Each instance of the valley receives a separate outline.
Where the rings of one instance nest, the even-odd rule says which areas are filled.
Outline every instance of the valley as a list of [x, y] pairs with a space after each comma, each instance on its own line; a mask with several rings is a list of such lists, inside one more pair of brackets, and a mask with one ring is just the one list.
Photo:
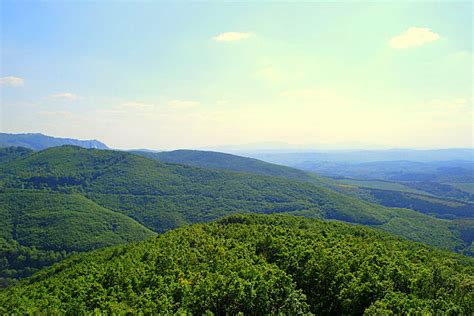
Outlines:
[[[360, 198], [360, 191], [339, 190], [342, 182], [326, 179], [307, 172], [243, 157], [211, 152], [187, 151], [152, 153], [89, 149], [71, 146], [61, 146], [35, 152], [12, 147], [0, 150], [3, 161], [0, 167], [0, 209], [3, 223], [0, 231], [5, 247], [3, 253], [7, 260], [0, 271], [1, 282], [6, 286], [37, 271], [37, 266], [46, 266], [75, 253], [142, 240], [188, 224], [212, 221], [233, 214], [257, 213], [262, 214], [287, 214], [312, 218], [341, 221], [373, 227], [415, 241], [469, 255], [473, 254], [472, 244], [474, 227], [472, 217], [441, 219], [406, 208], [390, 208]], [[33, 257], [18, 265], [18, 258], [25, 252], [53, 258], [40, 264]]]

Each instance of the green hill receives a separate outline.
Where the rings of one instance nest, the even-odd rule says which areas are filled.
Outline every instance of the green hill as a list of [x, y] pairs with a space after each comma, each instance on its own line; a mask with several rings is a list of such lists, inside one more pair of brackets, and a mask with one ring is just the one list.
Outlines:
[[0, 228], [0, 236], [6, 240], [13, 239], [17, 241], [22, 245], [45, 250], [85, 251], [108, 246], [121, 244], [132, 241], [138, 241], [154, 235], [151, 231], [128, 217], [104, 208], [78, 194], [66, 194], [51, 192], [13, 190], [15, 191], [0, 193], [0, 214], [3, 222]]
[[307, 162], [299, 164], [294, 167], [309, 172], [314, 172], [324, 176], [333, 178], [332, 188], [347, 193], [353, 192], [360, 198], [389, 207], [409, 208], [427, 214], [441, 218], [449, 218], [474, 217], [474, 194], [468, 188], [473, 186], [474, 172], [474, 161], [470, 160], [457, 160], [422, 162], [410, 161], [384, 161], [360, 163], [336, 162]]
[[299, 315], [304, 314], [356, 314], [377, 315], [403, 314], [438, 315], [444, 314], [467, 315], [474, 313], [474, 260], [469, 258], [433, 249], [418, 243], [409, 242], [369, 228], [341, 223], [307, 219], [292, 216], [237, 215], [207, 224], [197, 224], [177, 229], [137, 244], [114, 247], [71, 257], [0, 293], [0, 313], [88, 314], [93, 313], [120, 314], [126, 313], [220, 315], [241, 313], [254, 315], [275, 314]]
[[225, 170], [238, 172], [280, 177], [306, 182], [320, 184], [323, 180], [313, 174], [293, 168], [264, 162], [260, 160], [224, 153], [210, 151], [188, 150], [174, 150], [176, 151], [162, 152], [133, 151], [133, 153], [149, 158], [156, 159], [164, 162], [181, 164], [218, 170]]
[[316, 185], [274, 177], [204, 169], [181, 165], [164, 163], [124, 152], [108, 151], [66, 146], [51, 148], [5, 164], [1, 168], [0, 185], [7, 190], [27, 189], [68, 194], [80, 194], [102, 207], [128, 216], [155, 232], [163, 232], [186, 224], [213, 220], [226, 215], [238, 213], [285, 213], [320, 218], [334, 219], [379, 227], [414, 240], [444, 248], [460, 250], [471, 245], [462, 240], [461, 232], [451, 221], [436, 219], [410, 210], [390, 209], [341, 194]]
[[5, 148], [0, 147], [0, 164], [3, 164], [29, 155], [34, 152], [30, 149], [29, 149], [22, 147], [3, 147]]
[[190, 150], [178, 150], [167, 152], [156, 152], [134, 151], [135, 154], [165, 162], [182, 164], [218, 170], [224, 170], [273, 176], [319, 185], [344, 194], [388, 207], [409, 208], [423, 213], [442, 218], [473, 217], [473, 205], [464, 201], [444, 199], [434, 195], [405, 186], [401, 184], [384, 181], [354, 180], [350, 179], [335, 180], [319, 177], [313, 173], [289, 167], [269, 163], [255, 159], [217, 152]]
[[7, 286], [19, 278], [31, 275], [42, 267], [47, 266], [64, 258], [71, 253], [143, 240], [156, 234], [127, 216], [108, 210], [78, 194], [68, 194], [40, 191], [12, 190], [0, 193], [0, 287]]

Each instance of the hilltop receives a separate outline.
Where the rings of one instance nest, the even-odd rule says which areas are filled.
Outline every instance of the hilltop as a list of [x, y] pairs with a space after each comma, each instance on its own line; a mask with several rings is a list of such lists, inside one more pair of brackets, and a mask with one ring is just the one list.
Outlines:
[[181, 164], [217, 170], [224, 170], [270, 176], [281, 177], [292, 180], [320, 184], [325, 181], [315, 175], [298, 169], [266, 162], [256, 159], [239, 156], [225, 153], [209, 151], [191, 150], [174, 150], [176, 151], [157, 152], [133, 151], [133, 153], [149, 158], [158, 160], [163, 162]]
[[68, 314], [99, 313], [142, 313], [149, 314], [164, 313], [220, 315], [229, 314], [286, 314], [290, 315], [315, 314], [470, 314], [474, 312], [474, 293], [473, 289], [474, 261], [468, 258], [440, 251], [368, 228], [339, 223], [277, 215], [237, 215], [207, 224], [197, 224], [177, 229], [137, 244], [115, 247], [71, 257], [0, 293], [0, 313], [64, 313]]
[[153, 231], [160, 233], [190, 223], [209, 221], [231, 214], [242, 213], [284, 213], [309, 217], [339, 220], [377, 227], [413, 240], [448, 249], [461, 250], [471, 245], [469, 225], [462, 226], [452, 221], [438, 219], [406, 209], [391, 209], [357, 199], [328, 189], [319, 185], [289, 180], [284, 178], [199, 168], [177, 164], [164, 163], [129, 153], [106, 150], [86, 149], [70, 146], [64, 146], [33, 153], [28, 156], [2, 165], [0, 183], [6, 192], [17, 192], [21, 189], [68, 194], [79, 194], [101, 207], [127, 216]]

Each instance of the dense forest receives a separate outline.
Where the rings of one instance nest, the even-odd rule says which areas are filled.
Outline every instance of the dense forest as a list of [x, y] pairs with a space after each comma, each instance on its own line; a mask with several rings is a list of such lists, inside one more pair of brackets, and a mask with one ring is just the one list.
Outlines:
[[162, 232], [190, 223], [209, 221], [234, 213], [286, 213], [311, 217], [333, 219], [374, 226], [411, 239], [440, 247], [456, 250], [461, 250], [470, 246], [469, 241], [462, 240], [460, 232], [456, 224], [447, 220], [441, 220], [406, 209], [391, 209], [341, 194], [318, 185], [289, 180], [284, 178], [206, 169], [176, 164], [165, 163], [124, 152], [106, 150], [86, 149], [70, 146], [52, 148], [3, 164], [0, 170], [0, 186], [5, 194], [23, 194], [24, 190], [80, 195], [103, 208], [123, 214], [155, 232]]
[[393, 314], [437, 314], [468, 315], [474, 313], [474, 259], [438, 250], [365, 227], [285, 215], [234, 215], [212, 223], [186, 226], [136, 244], [114, 247], [70, 257], [1, 292], [0, 299], [1, 312], [28, 313], [141, 313], [244, 314], [365, 314], [370, 315]]
[[[471, 190], [465, 188], [472, 177], [471, 163], [459, 161], [451, 162], [424, 163], [397, 161], [370, 163], [357, 165], [323, 162], [303, 164], [299, 166], [302, 170], [280, 165], [273, 164], [255, 159], [217, 152], [192, 150], [177, 150], [166, 152], [133, 151], [134, 153], [157, 160], [219, 170], [225, 170], [281, 177], [292, 180], [315, 184], [341, 193], [384, 206], [402, 208], [409, 208], [429, 215], [447, 219], [474, 217], [474, 196]], [[328, 174], [338, 176], [334, 179], [321, 177], [310, 171], [329, 171], [334, 172]], [[350, 167], [357, 168], [361, 180], [340, 177], [340, 175], [352, 176]], [[405, 179], [409, 178], [413, 182], [393, 182], [395, 176]], [[376, 178], [380, 176], [379, 182], [364, 178], [372, 175]], [[448, 168], [451, 164], [463, 166], [463, 168]], [[427, 177], [441, 182], [426, 181]], [[445, 181], [455, 182], [446, 185]], [[418, 173], [413, 172], [414, 168]]]
[[452, 219], [459, 218], [474, 218], [474, 202], [466, 202], [449, 199], [440, 199], [435, 196], [425, 195], [398, 191], [369, 188], [366, 189], [377, 202], [385, 206], [392, 207], [401, 207], [413, 209], [423, 213], [442, 218]]
[[78, 194], [67, 194], [50, 192], [21, 190], [17, 191], [0, 193], [0, 287], [6, 287], [17, 279], [30, 275], [42, 267], [47, 266], [64, 258], [71, 253], [142, 240], [156, 234], [128, 217], [101, 207], [90, 200]]
[[73, 252], [68, 253], [64, 250], [60, 251], [46, 250], [40, 250], [33, 246], [29, 247], [20, 245], [16, 240], [0, 238], [0, 289], [16, 283], [18, 279], [30, 276], [44, 267], [49, 266], [65, 258], [69, 255], [73, 254]]
[[[288, 179], [293, 173], [293, 169], [282, 167], [283, 174], [276, 165], [264, 166], [263, 173], [274, 173], [275, 177], [262, 175], [253, 170], [242, 173], [199, 168], [171, 163], [165, 163], [124, 152], [98, 150], [64, 146], [36, 152], [20, 148], [8, 148], [0, 151], [0, 215], [0, 237], [5, 241], [0, 253], [5, 259], [0, 266], [0, 275], [3, 287], [73, 253], [141, 240], [187, 224], [211, 221], [230, 214], [247, 213], [282, 213], [317, 218], [334, 219], [371, 226], [423, 243], [472, 255], [472, 246], [474, 226], [470, 220], [441, 220], [407, 209], [393, 209], [370, 203], [333, 191], [322, 185]], [[236, 166], [242, 170], [246, 164], [242, 163]], [[199, 154], [201, 160], [208, 159]], [[218, 160], [223, 157], [212, 155]], [[259, 167], [258, 163], [250, 168]]]
[[[440, 218], [474, 218], [474, 162], [468, 155], [462, 160], [432, 161], [406, 161], [402, 160], [390, 161], [379, 161], [360, 163], [320, 161], [314, 162], [304, 162], [294, 166], [308, 172], [315, 172], [326, 177], [331, 177], [334, 181], [333, 188], [369, 201], [390, 207], [408, 208]], [[466, 150], [470, 154], [472, 158], [472, 151]], [[335, 184], [340, 183], [339, 188]]]
[[149, 158], [158, 160], [164, 162], [180, 164], [218, 170], [225, 170], [246, 173], [282, 177], [287, 179], [318, 184], [325, 183], [324, 179], [320, 178], [313, 174], [297, 169], [265, 162], [256, 159], [218, 152], [193, 150], [174, 150], [176, 151], [159, 152], [133, 151], [133, 153]]
[[15, 315], [262, 316], [336, 315], [393, 316], [474, 316], [474, 128], [472, 1], [248, 0], [158, 0], [152, 1], [121, 0], [0, 0], [0, 316]]

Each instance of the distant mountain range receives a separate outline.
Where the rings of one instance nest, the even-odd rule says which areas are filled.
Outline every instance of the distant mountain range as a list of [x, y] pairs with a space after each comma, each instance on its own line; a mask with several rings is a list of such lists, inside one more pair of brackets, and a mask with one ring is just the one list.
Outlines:
[[239, 155], [259, 159], [264, 161], [293, 167], [302, 164], [314, 162], [338, 162], [359, 163], [389, 161], [403, 161], [425, 162], [455, 160], [465, 160], [474, 161], [474, 148], [449, 148], [445, 149], [429, 149], [425, 150], [411, 149], [370, 150], [349, 150], [317, 151], [283, 152], [264, 151], [262, 150], [231, 152]]
[[11, 146], [28, 148], [34, 150], [42, 150], [47, 148], [65, 145], [72, 145], [86, 148], [105, 149], [109, 148], [103, 143], [99, 141], [95, 140], [80, 140], [68, 138], [60, 138], [48, 136], [40, 133], [13, 134], [5, 133], [0, 133], [0, 147], [9, 147]]
[[[164, 153], [159, 160], [180, 163], [172, 157], [181, 156], [186, 152], [186, 160], [189, 164], [188, 154], [193, 151], [193, 159], [199, 160], [198, 153], [208, 153], [206, 159], [208, 159], [211, 152], [222, 155], [226, 153], [261, 160], [266, 162], [298, 168], [302, 165], [307, 165], [316, 162], [333, 162], [356, 163], [391, 161], [402, 161], [423, 162], [457, 160], [474, 161], [474, 148], [456, 148], [420, 150], [416, 149], [378, 149], [356, 150], [322, 150], [303, 148], [290, 148], [284, 143], [271, 143], [273, 149], [267, 149], [268, 143], [260, 143], [253, 146], [240, 147], [236, 146], [221, 146], [217, 151], [201, 150], [186, 150], [182, 152], [178, 150], [169, 152], [145, 148], [141, 149], [129, 150], [138, 153]], [[85, 148], [110, 149], [106, 144], [97, 140], [81, 140], [70, 138], [61, 138], [49, 136], [39, 133], [26, 133], [22, 134], [0, 133], [0, 147], [25, 147], [36, 151], [52, 147], [67, 145], [72, 145]], [[231, 156], [221, 156], [218, 158], [231, 158]], [[225, 167], [216, 169], [229, 169]], [[199, 162], [197, 165], [202, 166]]]

